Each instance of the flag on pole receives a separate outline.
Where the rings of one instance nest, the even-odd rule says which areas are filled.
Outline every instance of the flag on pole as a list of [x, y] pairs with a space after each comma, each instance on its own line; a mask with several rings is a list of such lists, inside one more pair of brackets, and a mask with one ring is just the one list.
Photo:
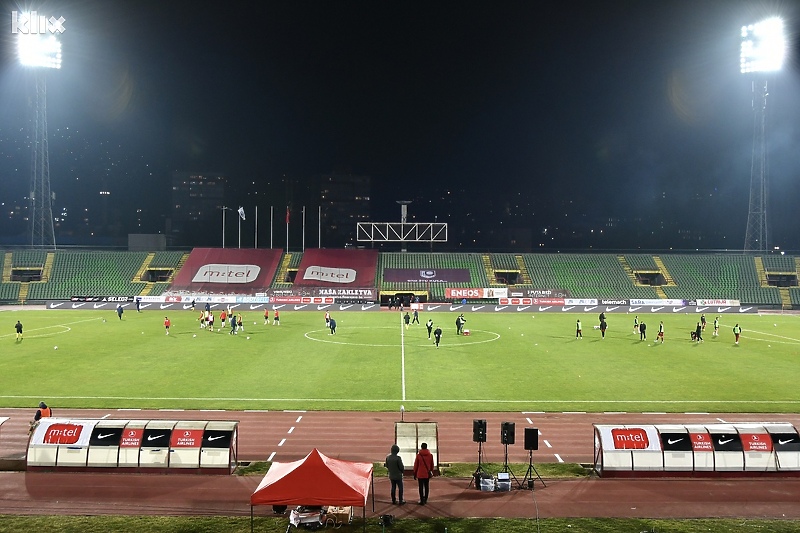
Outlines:
[[240, 206], [238, 210], [238, 213], [242, 221], [246, 220], [245, 216], [245, 212], [243, 208], [243, 207]]
[[288, 225], [290, 222], [290, 210], [288, 206], [287, 205], [286, 212], [286, 224]]

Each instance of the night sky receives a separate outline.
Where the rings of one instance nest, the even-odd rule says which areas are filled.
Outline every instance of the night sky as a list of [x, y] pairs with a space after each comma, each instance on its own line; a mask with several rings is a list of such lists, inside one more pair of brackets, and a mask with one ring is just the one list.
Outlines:
[[[800, 250], [796, 208], [800, 195], [800, 64], [797, 42], [800, 14], [794, 2], [697, 1], [350, 1], [346, 0], [233, 2], [84, 0], [46, 3], [39, 11], [65, 18], [64, 67], [47, 77], [52, 188], [73, 213], [103, 190], [111, 190], [115, 211], [129, 214], [145, 205], [145, 224], [137, 230], [125, 215], [119, 232], [163, 231], [172, 170], [217, 171], [230, 177], [229, 205], [285, 206], [286, 192], [255, 198], [252, 193], [286, 178], [300, 182], [317, 173], [348, 172], [372, 177], [373, 221], [400, 220], [395, 200], [413, 199], [409, 212], [419, 221], [448, 221], [453, 235], [486, 249], [491, 246], [470, 234], [491, 235], [503, 228], [530, 234], [532, 249], [742, 249], [747, 217], [753, 131], [750, 80], [739, 73], [739, 27], [776, 14], [783, 17], [790, 36], [790, 57], [782, 72], [771, 76], [768, 120], [771, 242], [785, 249]], [[25, 140], [31, 77], [17, 64], [8, 22], [13, 4], [4, 4], [0, 81], [0, 199], [4, 209], [25, 197], [29, 179], [29, 148]], [[0, 217], [0, 236], [12, 234], [19, 228]]]

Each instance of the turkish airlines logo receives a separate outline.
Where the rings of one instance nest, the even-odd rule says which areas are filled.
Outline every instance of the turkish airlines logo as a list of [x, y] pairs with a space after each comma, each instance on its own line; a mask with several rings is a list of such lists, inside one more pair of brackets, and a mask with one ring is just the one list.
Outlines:
[[346, 284], [353, 283], [356, 279], [356, 271], [349, 268], [334, 268], [318, 266], [310, 266], [305, 271], [303, 275], [303, 279], [309, 279], [334, 283], [341, 283]]
[[48, 427], [43, 439], [43, 444], [74, 444], [79, 440], [83, 426], [72, 424], [60, 424], [53, 424]]
[[238, 284], [245, 284], [254, 282], [258, 278], [261, 269], [258, 265], [246, 264], [207, 264], [198, 268], [191, 282], [203, 283]]
[[611, 430], [615, 450], [616, 449], [647, 449], [649, 446], [649, 440], [646, 431], [641, 428], [634, 428], [624, 429], [619, 428]]

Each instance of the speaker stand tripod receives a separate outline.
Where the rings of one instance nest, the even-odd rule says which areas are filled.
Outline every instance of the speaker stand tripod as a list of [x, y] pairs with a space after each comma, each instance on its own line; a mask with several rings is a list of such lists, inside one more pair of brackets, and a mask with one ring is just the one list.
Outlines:
[[504, 446], [504, 462], [502, 472], [506, 473], [517, 482], [518, 485], [520, 485], [520, 482], [509, 468], [508, 463], [508, 446], [507, 442]]
[[477, 467], [473, 474], [472, 478], [467, 488], [473, 487], [472, 486], [475, 482], [476, 488], [480, 490], [480, 485], [478, 479], [482, 478], [486, 473], [482, 466], [482, 446], [483, 442], [478, 442], [479, 446]]
[[530, 490], [534, 490], [534, 482], [533, 473], [535, 473], [537, 478], [540, 480], [545, 488], [546, 484], [539, 474], [535, 467], [533, 463], [532, 456], [532, 452], [533, 451], [529, 450], [529, 465], [525, 475], [522, 481], [518, 483], [519, 488], [523, 490], [526, 480], [527, 482], [527, 488]]

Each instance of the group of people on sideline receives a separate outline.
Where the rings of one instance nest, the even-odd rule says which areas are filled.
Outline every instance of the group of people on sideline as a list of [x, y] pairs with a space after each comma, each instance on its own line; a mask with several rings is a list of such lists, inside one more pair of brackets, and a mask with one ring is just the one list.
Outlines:
[[[420, 443], [420, 448], [416, 455], [412, 470], [413, 479], [418, 482], [419, 505], [425, 505], [428, 501], [430, 485], [430, 480], [434, 475], [434, 459], [426, 443]], [[384, 465], [387, 469], [391, 486], [390, 493], [393, 504], [405, 505], [403, 479], [405, 467], [399, 454], [400, 450], [398, 444], [391, 445], [390, 453], [386, 458]]]
[[[707, 325], [705, 314], [702, 314], [696, 328], [690, 332], [690, 337], [693, 342], [704, 342], [703, 335]], [[647, 340], [647, 324], [635, 314], [633, 321], [633, 333], [639, 335], [641, 341]], [[601, 312], [599, 316], [599, 325], [595, 326], [595, 329], [599, 329], [601, 333], [601, 338], [605, 338], [605, 333], [608, 326], [606, 320], [605, 313]], [[664, 343], [665, 326], [663, 321], [659, 321], [655, 342], [659, 342]], [[713, 322], [713, 331], [712, 336], [719, 337], [720, 321], [720, 316], [716, 316]], [[738, 346], [742, 329], [737, 322], [733, 329], [735, 340], [735, 344]], [[579, 318], [576, 324], [576, 339], [582, 339], [582, 324]]]

